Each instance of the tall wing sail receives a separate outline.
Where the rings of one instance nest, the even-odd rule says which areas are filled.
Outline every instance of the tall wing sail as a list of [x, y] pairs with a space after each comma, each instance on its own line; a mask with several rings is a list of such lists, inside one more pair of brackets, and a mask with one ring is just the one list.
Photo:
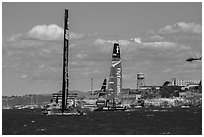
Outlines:
[[66, 108], [67, 103], [68, 91], [69, 82], [68, 79], [68, 58], [69, 42], [69, 25], [68, 10], [66, 9], [65, 8], [64, 24], [64, 44], [63, 59], [63, 74], [62, 89], [62, 114]]
[[106, 88], [107, 82], [106, 81], [108, 80], [104, 79], [104, 81], [99, 94], [99, 99], [101, 97], [105, 97], [106, 93]]
[[122, 70], [120, 54], [120, 48], [118, 43], [114, 43], [112, 58], [111, 68], [110, 71], [110, 75], [108, 85], [108, 97], [110, 104], [112, 101], [113, 105], [118, 102], [120, 102], [120, 95], [122, 88]]

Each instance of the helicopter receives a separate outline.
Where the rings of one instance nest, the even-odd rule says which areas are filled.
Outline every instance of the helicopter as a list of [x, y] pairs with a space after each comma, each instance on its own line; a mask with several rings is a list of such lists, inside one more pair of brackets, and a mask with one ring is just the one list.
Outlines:
[[200, 58], [191, 58], [193, 57], [189, 58], [185, 61], [192, 62], [194, 60], [201, 60], [201, 56]]

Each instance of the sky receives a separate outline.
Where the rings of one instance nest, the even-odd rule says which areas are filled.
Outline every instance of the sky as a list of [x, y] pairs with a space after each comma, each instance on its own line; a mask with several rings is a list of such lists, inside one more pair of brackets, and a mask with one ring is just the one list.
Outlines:
[[69, 2], [65, 3], [60, 2], [50, 3], [30, 3], [32, 2], [25, 3], [3, 2], [2, 7], [2, 95], [15, 95], [36, 94], [53, 93], [61, 90], [62, 80], [62, 60], [63, 38], [63, 29], [64, 9], [69, 9], [70, 29], [69, 68], [69, 86], [70, 90], [90, 91], [91, 87], [91, 78], [93, 78], [93, 89], [100, 89], [104, 79], [109, 77], [111, 62], [111, 55], [114, 41], [120, 44], [121, 51], [123, 79], [123, 88], [136, 88], [136, 73], [145, 73], [145, 85], [162, 85], [165, 81], [169, 81], [173, 78], [188, 80], [202, 80], [202, 65], [201, 61], [194, 61], [190, 63], [185, 61], [188, 57], [200, 57], [202, 54], [202, 2], [190, 3], [152, 3], [148, 2], [144, 3], [133, 2], [95, 3], [73, 3]]

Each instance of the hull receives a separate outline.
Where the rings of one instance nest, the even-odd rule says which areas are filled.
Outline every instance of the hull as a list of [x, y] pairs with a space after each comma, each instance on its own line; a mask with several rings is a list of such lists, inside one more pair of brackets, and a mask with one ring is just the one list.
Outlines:
[[137, 111], [143, 108], [142, 106], [137, 106], [135, 107], [126, 109], [125, 111], [129, 112], [133, 111]]
[[75, 115], [85, 115], [87, 114], [83, 112], [75, 109], [71, 110], [64, 110], [63, 114], [62, 111], [59, 109], [48, 109], [50, 110], [44, 109], [46, 110], [42, 110], [42, 114], [45, 115], [68, 115], [66, 116]]
[[99, 108], [93, 111], [123, 111], [128, 110], [124, 107], [102, 107], [104, 108]]
[[91, 112], [95, 110], [96, 109], [98, 108], [96, 107], [82, 107], [79, 109], [83, 112]]

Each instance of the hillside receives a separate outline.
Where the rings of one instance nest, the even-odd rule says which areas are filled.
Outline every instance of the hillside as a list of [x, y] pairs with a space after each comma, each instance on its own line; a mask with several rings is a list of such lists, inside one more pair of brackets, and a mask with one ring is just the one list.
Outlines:
[[[3, 96], [2, 99], [2, 106], [12, 106], [12, 107], [16, 105], [27, 105], [33, 103], [31, 104], [36, 104], [40, 106], [41, 106], [49, 102], [52, 98], [52, 94], [37, 94], [39, 95], [33, 94], [28, 94], [30, 95], [16, 96]], [[89, 94], [88, 92], [84, 92], [75, 90], [69, 91], [71, 93], [75, 93], [77, 92], [79, 98], [84, 98]]]

